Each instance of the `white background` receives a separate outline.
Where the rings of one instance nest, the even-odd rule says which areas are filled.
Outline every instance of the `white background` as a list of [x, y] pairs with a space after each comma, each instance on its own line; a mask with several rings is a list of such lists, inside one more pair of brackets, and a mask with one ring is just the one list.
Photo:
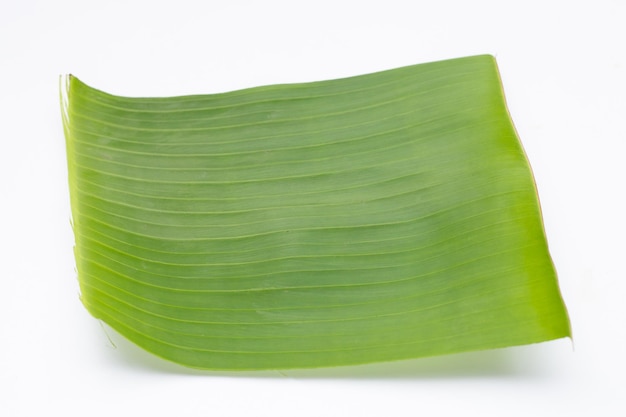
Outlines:
[[[626, 416], [626, 326], [625, 223], [626, 2], [622, 1], [355, 1], [119, 1], [34, 1], [0, 0], [0, 234], [1, 238], [0, 319], [0, 416], [44, 415], [85, 416], [151, 415], [342, 416], [458, 415], [469, 416]], [[308, 81], [348, 76], [423, 62], [484, 53], [497, 56], [510, 110], [534, 170], [542, 205], [549, 242], [573, 325], [574, 343], [564, 340], [510, 349], [356, 367], [302, 371], [231, 374], [189, 371], [145, 354], [91, 317], [80, 303], [74, 267], [65, 153], [58, 98], [58, 75], [71, 72], [97, 88], [123, 95], [155, 96], [218, 92], [263, 84]]]

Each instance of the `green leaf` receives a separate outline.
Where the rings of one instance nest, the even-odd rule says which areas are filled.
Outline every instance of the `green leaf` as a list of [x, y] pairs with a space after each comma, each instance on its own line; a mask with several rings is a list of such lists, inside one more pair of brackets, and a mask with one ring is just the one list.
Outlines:
[[91, 313], [146, 350], [171, 361], [195, 368], [239, 370], [317, 367], [367, 363], [540, 342], [570, 335], [569, 323], [546, 242], [537, 196], [530, 168], [507, 111], [495, 62], [492, 56], [477, 56], [401, 68], [343, 79], [300, 84], [267, 86], [220, 94], [164, 98], [124, 98], [99, 91], [70, 76], [63, 91], [63, 112], [66, 135], [76, 260], [83, 303]]

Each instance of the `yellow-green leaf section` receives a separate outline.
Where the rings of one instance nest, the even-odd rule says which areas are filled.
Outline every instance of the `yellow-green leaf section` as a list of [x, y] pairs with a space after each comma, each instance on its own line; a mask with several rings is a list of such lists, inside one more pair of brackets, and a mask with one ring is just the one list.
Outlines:
[[77, 266], [83, 303], [91, 313], [146, 350], [171, 361], [195, 368], [239, 370], [335, 366], [401, 359], [531, 343], [570, 336], [569, 323], [546, 242], [533, 176], [507, 111], [495, 60], [490, 56], [477, 56], [407, 67], [331, 81], [260, 87], [220, 94], [162, 98], [129, 98], [106, 94], [70, 76], [62, 93]]

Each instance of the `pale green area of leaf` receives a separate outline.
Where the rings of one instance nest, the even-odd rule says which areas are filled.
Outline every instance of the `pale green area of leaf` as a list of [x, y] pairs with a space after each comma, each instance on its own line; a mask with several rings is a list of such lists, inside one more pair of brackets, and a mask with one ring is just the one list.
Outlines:
[[407, 67], [333, 81], [261, 87], [221, 94], [165, 98], [128, 98], [105, 94], [70, 76], [63, 105], [64, 111], [77, 268], [84, 306], [94, 315], [146, 350], [172, 361], [196, 368], [240, 370], [335, 366], [402, 359], [539, 342], [571, 335], [569, 323], [546, 244], [537, 196], [530, 169], [506, 108], [494, 57], [478, 56]]

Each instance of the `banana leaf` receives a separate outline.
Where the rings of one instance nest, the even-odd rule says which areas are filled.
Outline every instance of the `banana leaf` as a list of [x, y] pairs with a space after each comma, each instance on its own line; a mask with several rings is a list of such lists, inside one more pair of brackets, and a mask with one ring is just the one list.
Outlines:
[[218, 370], [284, 369], [360, 364], [527, 344], [570, 336], [570, 325], [548, 249], [535, 186], [530, 167], [507, 110], [495, 59], [484, 55], [423, 64], [342, 79], [298, 84], [264, 86], [225, 93], [164, 98], [131, 98], [112, 95], [90, 87], [73, 76], [64, 77], [61, 90], [77, 268], [82, 302], [91, 314], [149, 352], [188, 367]]

